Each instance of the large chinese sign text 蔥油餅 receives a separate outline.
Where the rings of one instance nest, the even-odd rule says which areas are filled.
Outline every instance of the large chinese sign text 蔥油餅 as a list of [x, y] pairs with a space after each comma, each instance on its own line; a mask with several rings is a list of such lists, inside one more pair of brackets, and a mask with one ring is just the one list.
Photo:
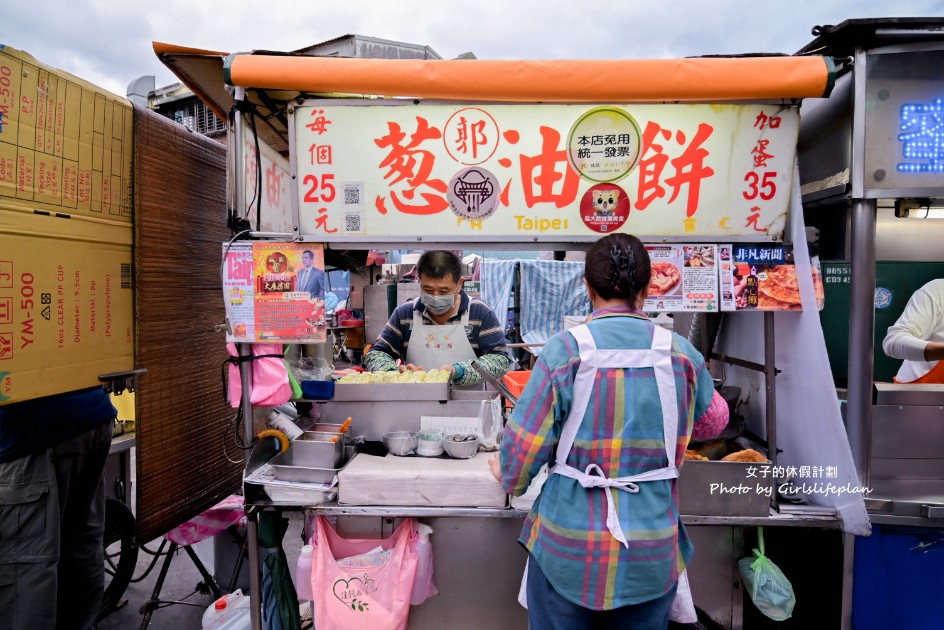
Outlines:
[[782, 235], [789, 200], [798, 129], [797, 109], [775, 105], [542, 105], [418, 104], [413, 101], [383, 101], [352, 105], [348, 101], [314, 100], [294, 110], [296, 179], [301, 233], [328, 241], [364, 237], [438, 237], [507, 240], [524, 237], [550, 241], [561, 238], [595, 238], [618, 230], [644, 236], [673, 236], [699, 239], [778, 240]]

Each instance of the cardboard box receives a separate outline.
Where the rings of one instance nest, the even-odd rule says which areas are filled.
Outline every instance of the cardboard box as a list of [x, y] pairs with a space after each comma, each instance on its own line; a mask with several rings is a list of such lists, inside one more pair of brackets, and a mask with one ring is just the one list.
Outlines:
[[128, 101], [71, 75], [43, 65], [26, 53], [3, 46], [0, 50], [0, 202], [9, 207], [21, 206], [42, 212], [60, 212], [100, 219], [120, 221], [132, 225], [133, 111]]
[[98, 385], [98, 375], [134, 369], [134, 303], [132, 287], [131, 226], [124, 229], [124, 239], [119, 239], [120, 228], [97, 225], [78, 218], [68, 219], [20, 212], [0, 206], [0, 367], [0, 405]]
[[132, 262], [133, 228], [132, 170], [133, 166], [133, 112], [129, 102], [66, 73], [45, 66], [24, 52], [0, 47], [0, 405], [96, 385], [100, 374], [134, 369]]

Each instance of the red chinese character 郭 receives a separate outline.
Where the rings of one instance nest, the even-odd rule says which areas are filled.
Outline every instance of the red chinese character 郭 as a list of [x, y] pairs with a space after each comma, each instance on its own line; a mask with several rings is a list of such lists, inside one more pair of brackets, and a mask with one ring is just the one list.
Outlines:
[[324, 110], [313, 109], [310, 113], [310, 116], [315, 120], [305, 125], [309, 130], [316, 133], [320, 136], [327, 132], [327, 126], [333, 123], [324, 116]]
[[759, 139], [757, 145], [752, 150], [753, 160], [755, 168], [763, 167], [767, 165], [767, 160], [771, 159], [775, 156], [766, 152], [766, 150], [769, 144], [769, 140], [763, 139]]
[[[417, 129], [410, 137], [409, 144], [403, 145], [406, 135], [397, 123], [388, 122], [388, 134], [373, 141], [381, 149], [389, 149], [388, 156], [377, 166], [389, 169], [383, 177], [391, 188], [405, 180], [406, 186], [399, 195], [393, 190], [390, 195], [395, 207], [402, 213], [424, 215], [435, 214], [448, 208], [448, 203], [442, 195], [447, 191], [447, 184], [439, 179], [430, 179], [435, 157], [432, 153], [418, 148], [425, 141], [438, 139], [443, 136], [438, 129], [430, 126], [426, 119], [417, 116]], [[417, 189], [421, 186], [427, 186], [441, 194], [425, 192], [419, 194], [426, 203], [418, 204], [407, 203], [415, 200]], [[378, 197], [376, 205], [381, 214], [386, 212], [383, 197]]]
[[[540, 202], [554, 203], [558, 209], [571, 204], [576, 200], [579, 182], [579, 175], [570, 167], [565, 150], [559, 148], [560, 133], [549, 127], [541, 126], [540, 131], [543, 140], [541, 153], [536, 156], [520, 155], [520, 166], [526, 206], [530, 208]], [[554, 185], [563, 178], [563, 183], [560, 192], [554, 193]], [[558, 170], [558, 165], [563, 165], [563, 175]]]
[[472, 160], [477, 160], [479, 147], [488, 143], [488, 139], [484, 133], [485, 125], [484, 119], [470, 123], [464, 116], [459, 119], [457, 126], [457, 137], [454, 144], [456, 149], [460, 152], [466, 154], [471, 153]]

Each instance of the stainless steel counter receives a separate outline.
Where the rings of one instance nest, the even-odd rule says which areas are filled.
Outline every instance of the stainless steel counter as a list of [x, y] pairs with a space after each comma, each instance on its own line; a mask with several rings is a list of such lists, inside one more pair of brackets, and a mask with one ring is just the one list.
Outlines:
[[903, 385], [883, 383], [875, 383], [868, 484], [872, 491], [865, 501], [872, 520], [894, 517], [907, 517], [915, 524], [928, 524], [927, 520], [944, 520], [944, 385]]
[[[458, 517], [521, 519], [525, 518], [528, 512], [511, 508], [408, 507], [386, 506], [351, 506], [332, 503], [304, 508], [310, 514], [330, 516], [364, 516], [388, 518], [401, 517], [430, 518], [460, 518]], [[686, 525], [749, 526], [769, 526], [810, 527], [828, 529], [841, 529], [843, 523], [836, 514], [778, 513], [772, 510], [768, 516], [738, 517], [682, 515], [682, 520]]]

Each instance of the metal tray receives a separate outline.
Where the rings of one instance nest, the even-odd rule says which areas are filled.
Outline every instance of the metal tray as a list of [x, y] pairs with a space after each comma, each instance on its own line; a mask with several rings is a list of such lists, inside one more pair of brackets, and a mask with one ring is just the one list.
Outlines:
[[295, 452], [294, 458], [297, 464], [318, 468], [339, 468], [344, 462], [344, 441], [340, 439], [334, 442], [320, 440], [304, 439], [305, 433], [293, 442], [289, 450]]
[[335, 477], [356, 455], [338, 468], [324, 468], [312, 466], [306, 462], [303, 455], [299, 458], [299, 452], [292, 448], [276, 456], [269, 462], [277, 480], [316, 483], [331, 483]]
[[[770, 472], [770, 464], [741, 462], [711, 461], [685, 461], [679, 471], [678, 479], [680, 512], [686, 515], [709, 516], [769, 516], [774, 480]], [[764, 466], [769, 467], [765, 477], [761, 471]], [[753, 469], [753, 474], [749, 473], [749, 468]]]
[[450, 383], [399, 383], [365, 384], [336, 384], [333, 401], [444, 401], [450, 399]]

